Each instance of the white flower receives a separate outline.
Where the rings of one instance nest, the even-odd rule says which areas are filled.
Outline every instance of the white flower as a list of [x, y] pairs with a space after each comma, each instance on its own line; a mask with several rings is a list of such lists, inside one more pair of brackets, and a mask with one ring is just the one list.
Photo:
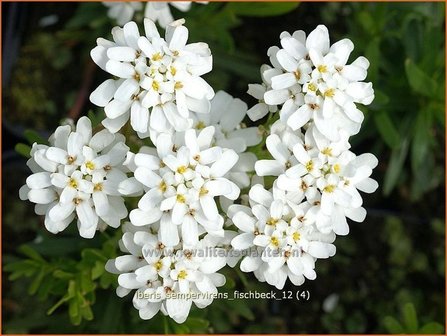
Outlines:
[[346, 38], [330, 46], [328, 30], [324, 25], [320, 25], [306, 37], [304, 31], [296, 31], [291, 35], [285, 31], [280, 35], [282, 48], [272, 47], [269, 51], [270, 60], [278, 73], [270, 78], [271, 86], [264, 94], [265, 103], [272, 106], [281, 105], [280, 118], [294, 130], [299, 129], [313, 119], [316, 126], [321, 133], [332, 141], [338, 141], [341, 134], [345, 133], [350, 136], [357, 133], [363, 120], [363, 113], [356, 108], [356, 103], [367, 105], [375, 98], [371, 83], [362, 82], [366, 77], [369, 64], [365, 57], [360, 57], [351, 64], [347, 64], [348, 58], [354, 47], [352, 42]]
[[178, 323], [182, 323], [186, 320], [193, 302], [199, 308], [203, 308], [212, 303], [214, 296], [218, 293], [217, 288], [225, 284], [225, 277], [217, 272], [227, 263], [224, 256], [220, 254], [214, 244], [202, 240], [194, 246], [187, 249], [180, 244], [169, 250], [157, 237], [157, 229], [152, 228], [151, 233], [141, 228], [128, 224], [123, 227], [125, 231], [120, 242], [121, 251], [127, 254], [108, 261], [105, 267], [109, 272], [119, 274], [118, 281], [117, 296], [124, 297], [136, 288], [133, 300], [134, 305], [142, 319], [150, 319], [159, 311], [173, 319]]
[[141, 11], [143, 8], [143, 4], [140, 2], [103, 2], [104, 6], [109, 7], [107, 14], [111, 19], [116, 19], [118, 25], [123, 25], [132, 20], [134, 16], [135, 12]]
[[243, 250], [254, 247], [251, 251], [253, 255], [246, 256], [241, 263], [241, 270], [245, 272], [255, 271], [255, 274], [260, 281], [265, 281], [281, 290], [289, 277], [293, 284], [300, 285], [304, 282], [304, 278], [315, 279], [316, 275], [314, 270], [316, 258], [327, 258], [335, 254], [335, 246], [331, 244], [335, 239], [335, 234], [326, 235], [318, 233], [313, 225], [307, 225], [302, 221], [301, 214], [296, 212], [284, 202], [273, 194], [265, 189], [260, 185], [254, 185], [250, 191], [250, 207], [239, 206], [235, 205], [230, 207], [229, 214], [233, 222], [242, 232], [230, 242], [236, 250]]
[[[193, 123], [192, 128], [200, 131], [209, 126], [213, 126], [215, 130], [212, 142], [218, 146], [235, 150], [238, 154], [246, 151], [247, 147], [254, 146], [260, 143], [262, 139], [261, 133], [257, 127], [248, 127], [242, 122], [247, 114], [247, 105], [242, 100], [233, 97], [224, 91], [218, 91], [210, 102], [210, 113], [204, 114], [195, 114], [191, 116]], [[168, 132], [174, 136], [175, 145], [183, 145], [183, 134], [175, 131], [172, 127]], [[160, 133], [151, 129], [151, 139], [155, 144]]]
[[34, 144], [28, 164], [34, 174], [27, 178], [26, 185], [21, 188], [20, 195], [21, 199], [27, 199], [36, 204], [36, 214], [45, 215], [45, 226], [52, 233], [62, 232], [76, 217], [80, 234], [83, 238], [92, 238], [98, 228], [108, 225], [116, 228], [127, 214], [124, 202], [118, 191], [118, 185], [127, 178], [122, 166], [129, 148], [124, 144], [122, 137], [110, 133], [106, 130], [101, 131], [92, 136], [91, 121], [83, 116], [77, 123], [76, 131], [72, 131], [70, 126], [60, 126], [50, 138], [51, 146], [39, 145]]
[[[198, 137], [203, 137], [212, 130], [209, 126], [213, 126], [214, 133], [211, 139], [211, 143], [219, 147], [232, 149], [239, 154], [239, 160], [229, 172], [227, 177], [241, 188], [249, 187], [250, 179], [248, 173], [254, 171], [254, 165], [257, 159], [253, 153], [246, 151], [248, 147], [258, 145], [262, 140], [262, 136], [258, 127], [248, 127], [242, 122], [247, 113], [247, 105], [239, 99], [235, 98], [223, 91], [218, 91], [211, 101], [211, 108], [209, 114], [196, 114], [191, 117], [194, 121], [192, 127], [202, 134]], [[184, 132], [176, 132], [172, 127], [169, 132], [172, 136], [174, 140], [174, 145], [178, 148], [185, 145], [184, 139]], [[161, 133], [151, 130], [151, 139], [153, 143], [157, 143], [157, 137]]]
[[255, 163], [255, 168], [257, 175], [262, 176], [278, 176], [283, 173], [288, 169], [295, 165], [297, 161], [293, 154], [286, 144], [282, 142], [280, 137], [276, 134], [272, 134], [267, 137], [266, 141], [266, 145], [269, 152], [272, 156], [274, 160], [260, 160]]
[[[161, 27], [165, 28], [174, 20], [169, 5], [183, 12], [186, 12], [190, 10], [192, 2], [188, 1], [181, 1], [167, 2], [161, 1], [153, 2], [149, 1], [146, 5], [144, 13], [145, 17], [155, 22], [158, 22]], [[136, 12], [142, 11], [143, 7], [143, 3], [139, 2], [103, 2], [104, 5], [109, 8], [108, 13], [109, 17], [117, 20], [118, 25], [123, 25], [132, 20]], [[206, 4], [209, 2], [201, 2], [197, 1], [197, 3]]]
[[97, 40], [97, 46], [91, 52], [91, 57], [102, 69], [119, 78], [106, 80], [91, 94], [90, 99], [94, 104], [105, 108], [106, 118], [102, 124], [113, 133], [117, 132], [129, 119], [132, 127], [140, 137], [148, 137], [150, 128], [160, 132], [167, 131], [171, 126], [177, 131], [184, 131], [192, 126], [191, 113], [209, 113], [209, 101], [214, 95], [214, 91], [200, 76], [210, 71], [212, 67], [212, 56], [207, 44], [203, 43], [186, 44], [188, 37], [188, 29], [183, 26], [184, 20], [175, 21], [166, 28], [166, 39], [161, 38], [152, 20], [144, 19], [145, 36], [140, 36], [136, 22], [126, 23], [123, 28], [116, 27], [112, 30], [113, 42], [101, 38]]
[[151, 154], [138, 153], [134, 160], [136, 167], [134, 175], [135, 179], [125, 181], [122, 189], [133, 190], [138, 190], [141, 183], [145, 192], [138, 204], [138, 208], [130, 212], [130, 219], [135, 226], [147, 225], [160, 221], [160, 240], [167, 246], [174, 246], [178, 244], [181, 234], [184, 244], [193, 246], [197, 243], [199, 235], [204, 231], [223, 236], [223, 218], [219, 213], [214, 197], [221, 196], [234, 200], [239, 196], [239, 189], [236, 184], [224, 177], [238, 160], [238, 155], [232, 150], [219, 147], [210, 147], [214, 129], [211, 125], [198, 134], [192, 129], [185, 132], [184, 146], [176, 148], [170, 136], [166, 134], [160, 135], [157, 140], [157, 153]]
[[258, 100], [258, 104], [255, 105], [248, 110], [247, 114], [251, 120], [256, 121], [264, 117], [270, 112], [276, 112], [278, 109], [276, 105], [269, 105], [265, 103], [264, 98], [264, 94], [271, 89], [271, 81], [272, 77], [276, 76], [282, 73], [282, 71], [278, 69], [273, 68], [265, 64], [261, 66], [260, 71], [262, 80], [262, 84], [249, 84], [247, 93], [252, 96]]
[[[284, 200], [288, 201], [290, 206], [297, 205], [304, 211], [307, 223], [315, 223], [317, 229], [323, 233], [328, 233], [332, 231], [339, 235], [346, 235], [349, 230], [345, 216], [357, 221], [364, 221], [365, 211], [361, 206], [363, 201], [358, 189], [370, 193], [377, 189], [377, 182], [371, 179], [372, 170], [377, 164], [377, 160], [373, 154], [363, 154], [357, 157], [349, 149], [349, 144], [346, 139], [336, 143], [329, 142], [315, 127], [309, 127], [305, 135], [305, 143], [296, 143], [292, 150], [297, 163], [281, 174], [275, 182], [275, 187], [284, 192]], [[304, 204], [299, 204], [304, 200]]]
[[[155, 22], [158, 22], [161, 27], [164, 28], [170, 24], [174, 19], [170, 10], [169, 5], [170, 5], [179, 10], [183, 12], [186, 12], [190, 10], [192, 2], [188, 1], [178, 1], [168, 2], [159, 1], [155, 2], [148, 2], [145, 9], [145, 17], [150, 19]], [[209, 2], [198, 2], [197, 3], [206, 4]]]

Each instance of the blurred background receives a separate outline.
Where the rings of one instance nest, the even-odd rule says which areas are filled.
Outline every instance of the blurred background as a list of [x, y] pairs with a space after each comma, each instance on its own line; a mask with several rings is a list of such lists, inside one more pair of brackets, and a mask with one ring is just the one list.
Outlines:
[[[373, 82], [376, 95], [375, 103], [363, 109], [365, 116], [362, 131], [351, 140], [354, 153], [373, 152], [381, 161], [372, 175], [381, 185], [374, 195], [364, 195], [364, 203], [369, 215], [363, 224], [351, 224], [350, 235], [336, 239], [337, 254], [329, 260], [318, 260], [316, 268], [318, 278], [296, 289], [288, 282], [284, 291], [309, 290], [310, 300], [216, 300], [205, 310], [194, 309], [186, 323], [179, 325], [159, 315], [149, 321], [141, 321], [129, 298], [121, 299], [115, 296], [116, 277], [103, 270], [106, 259], [116, 256], [116, 244], [121, 232], [109, 230], [89, 241], [80, 239], [75, 229], [54, 237], [45, 231], [42, 219], [34, 215], [33, 206], [18, 199], [18, 191], [29, 173], [25, 163], [30, 143], [44, 141], [63, 119], [88, 115], [98, 123], [103, 113], [88, 101], [89, 93], [108, 76], [91, 62], [89, 55], [97, 37], [108, 37], [115, 22], [107, 17], [107, 8], [100, 3], [2, 3], [3, 97], [2, 110], [3, 278], [2, 333], [392, 333], [444, 333], [445, 317], [445, 60], [445, 3], [224, 3], [194, 4], [188, 13], [171, 10], [175, 18], [186, 17], [191, 42], [204, 41], [210, 45], [214, 58], [214, 70], [205, 78], [216, 90], [223, 89], [253, 106], [255, 100], [246, 94], [247, 84], [260, 82], [259, 66], [269, 62], [266, 53], [270, 46], [278, 44], [281, 31], [304, 30], [308, 33], [321, 23], [328, 26], [332, 42], [348, 36], [356, 46], [350, 61], [363, 54], [371, 63], [367, 80]], [[271, 291], [270, 287], [237, 270], [225, 269], [227, 281], [223, 291]], [[142, 16], [140, 12], [135, 19], [141, 23]]]

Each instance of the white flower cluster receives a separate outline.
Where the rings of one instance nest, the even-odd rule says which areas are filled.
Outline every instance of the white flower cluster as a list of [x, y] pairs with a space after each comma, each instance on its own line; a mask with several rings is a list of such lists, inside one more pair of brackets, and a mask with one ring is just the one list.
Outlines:
[[166, 28], [166, 39], [161, 38], [153, 21], [144, 19], [145, 36], [140, 36], [137, 24], [133, 22], [126, 23], [123, 28], [117, 27], [112, 29], [113, 42], [102, 38], [97, 39], [97, 46], [91, 52], [92, 59], [99, 67], [118, 78], [105, 80], [91, 95], [90, 100], [97, 106], [104, 107], [107, 118], [103, 121], [103, 125], [113, 133], [118, 132], [130, 118], [130, 124], [140, 137], [144, 138], [149, 136], [151, 131], [165, 132], [171, 129], [178, 131], [184, 131], [191, 128], [193, 121], [190, 116], [197, 113], [209, 113], [210, 101], [214, 95], [214, 91], [200, 76], [210, 71], [212, 67], [212, 56], [207, 44], [203, 43], [186, 44], [188, 37], [188, 29], [183, 26], [184, 20], [175, 21]]
[[218, 292], [216, 288], [225, 284], [225, 276], [216, 272], [226, 265], [225, 251], [216, 246], [216, 240], [205, 237], [195, 244], [194, 248], [188, 249], [180, 244], [168, 248], [159, 238], [162, 223], [148, 227], [136, 227], [130, 224], [124, 226], [124, 234], [120, 242], [121, 251], [127, 254], [108, 261], [105, 268], [112, 273], [119, 274], [118, 281], [117, 295], [121, 297], [125, 296], [135, 289], [133, 304], [142, 319], [150, 319], [159, 311], [173, 319], [178, 323], [182, 323], [186, 320], [193, 302], [199, 308], [203, 308], [211, 304]]
[[92, 238], [98, 228], [104, 228], [108, 225], [115, 228], [119, 227], [121, 220], [127, 216], [127, 210], [123, 199], [118, 191], [119, 184], [127, 178], [123, 165], [129, 149], [124, 143], [125, 139], [121, 134], [112, 134], [105, 129], [92, 136], [92, 128], [90, 120], [86, 117], [79, 118], [75, 132], [67, 125], [58, 127], [55, 132], [50, 138], [50, 146], [34, 144], [31, 151], [31, 157], [27, 163], [33, 174], [27, 178], [26, 183], [20, 190], [20, 198], [36, 203], [35, 210], [38, 215], [45, 215], [45, 227], [52, 233], [62, 232], [76, 217], [80, 235], [85, 238]]
[[[145, 6], [144, 17], [145, 17], [155, 22], [158, 22], [161, 27], [164, 28], [174, 20], [169, 5], [170, 5], [182, 12], [186, 12], [190, 10], [192, 2], [188, 1], [174, 1], [170, 2], [160, 1], [148, 1]], [[142, 11], [143, 7], [143, 2], [103, 2], [104, 6], [108, 7], [108, 16], [113, 19], [115, 19], [120, 26], [125, 24], [133, 19], [136, 12]], [[198, 2], [197, 3], [206, 4], [209, 2]]]
[[346, 235], [349, 231], [346, 217], [358, 222], [364, 221], [366, 214], [359, 191], [371, 193], [378, 188], [377, 182], [369, 177], [378, 162], [373, 154], [364, 154], [357, 156], [350, 151], [349, 137], [359, 131], [364, 115], [356, 108], [356, 103], [367, 104], [372, 102], [374, 95], [371, 83], [363, 83], [369, 63], [364, 57], [360, 57], [350, 65], [346, 65], [354, 44], [346, 38], [330, 46], [328, 30], [321, 24], [306, 37], [304, 31], [296, 31], [291, 35], [285, 31], [281, 35], [281, 48], [271, 47], [268, 52], [273, 67], [265, 65], [261, 68], [263, 83], [250, 85], [248, 92], [260, 102], [247, 112], [253, 120], [261, 119], [269, 112], [279, 111], [279, 120], [272, 125], [270, 134], [266, 140], [266, 146], [273, 159], [256, 161], [255, 169], [258, 176], [277, 176], [271, 191], [267, 191], [260, 185], [253, 186], [249, 193], [249, 206], [231, 205], [228, 212], [234, 224], [240, 229], [240, 234], [231, 241], [235, 249], [255, 248], [259, 253], [254, 256], [246, 256], [241, 263], [241, 271], [253, 272], [258, 279], [282, 289], [288, 277], [294, 285], [301, 285], [305, 279], [315, 279], [315, 259], [332, 257], [335, 253], [334, 242], [336, 235]]
[[[150, 319], [159, 311], [181, 324], [185, 321], [193, 303], [199, 308], [209, 306], [218, 293], [217, 288], [225, 284], [226, 278], [217, 272], [226, 265], [235, 267], [243, 250], [248, 252], [239, 264], [243, 272], [253, 272], [257, 278], [281, 289], [288, 278], [295, 286], [316, 278], [315, 261], [335, 255], [335, 235], [346, 235], [349, 230], [347, 219], [362, 222], [366, 214], [359, 191], [372, 193], [378, 185], [370, 176], [378, 160], [371, 154], [356, 155], [350, 151], [349, 137], [359, 131], [363, 116], [355, 104], [370, 104], [374, 96], [371, 83], [363, 83], [369, 62], [362, 57], [346, 66], [353, 44], [345, 39], [330, 46], [327, 28], [319, 25], [307, 38], [302, 31], [281, 34], [282, 49], [271, 47], [268, 53], [273, 64], [260, 67], [263, 84], [250, 84], [248, 92], [260, 101], [249, 110], [245, 103], [223, 91], [216, 92], [200, 77], [212, 70], [212, 55], [206, 43], [188, 43], [188, 31], [182, 19], [167, 25], [165, 39], [160, 36], [154, 21], [146, 18], [144, 22], [145, 35], [141, 37], [135, 21], [112, 29], [113, 42], [100, 37], [90, 55], [96, 64], [114, 77], [103, 82], [90, 96], [91, 103], [104, 108], [106, 117], [98, 128], [93, 130], [89, 118], [81, 117], [73, 131], [70, 125], [60, 126], [50, 138], [50, 146], [33, 144], [28, 165], [33, 172], [20, 191], [20, 197], [35, 203], [36, 214], [45, 215], [45, 226], [52, 233], [60, 233], [76, 218], [81, 237], [92, 238], [96, 231], [111, 226], [117, 229], [128, 214], [124, 199], [135, 200], [136, 208], [129, 210], [129, 222], [123, 225], [123, 235], [119, 245], [124, 254], [108, 262], [105, 269], [119, 275], [117, 293], [121, 298], [134, 290], [133, 304], [142, 319]], [[248, 127], [243, 121], [247, 114], [253, 121], [278, 111], [279, 119], [270, 126], [265, 146], [273, 159], [259, 160], [249, 148], [261, 143], [264, 135], [257, 126]], [[112, 16], [126, 15], [126, 22], [141, 3], [115, 3], [108, 5]], [[149, 138], [154, 146], [141, 146], [142, 140], [117, 133], [127, 124], [126, 135], [134, 130], [141, 139]], [[268, 190], [263, 186], [262, 176], [276, 176], [272, 188]], [[132, 153], [125, 143], [136, 139], [137, 153]], [[166, 3], [148, 3], [155, 8], [168, 8]]]

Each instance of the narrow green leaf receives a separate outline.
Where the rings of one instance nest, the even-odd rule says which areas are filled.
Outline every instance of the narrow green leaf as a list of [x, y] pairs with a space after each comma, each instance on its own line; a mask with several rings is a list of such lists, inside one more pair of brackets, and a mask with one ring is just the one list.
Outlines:
[[428, 120], [430, 116], [423, 110], [421, 110], [417, 119], [415, 126], [412, 143], [411, 152], [412, 167], [413, 173], [417, 173], [422, 166], [423, 169], [423, 165], [426, 156], [428, 152], [430, 140], [429, 128], [430, 124]]
[[400, 147], [392, 151], [391, 156], [386, 174], [385, 173], [383, 192], [385, 196], [388, 196], [394, 188], [402, 172], [403, 165], [407, 156], [409, 144], [408, 143], [408, 139], [404, 139], [402, 142]]
[[231, 309], [238, 314], [251, 321], [255, 319], [255, 317], [253, 313], [243, 300], [236, 300], [231, 302]]
[[404, 329], [396, 319], [390, 316], [388, 316], [384, 318], [383, 322], [385, 327], [391, 335], [392, 334], [402, 334], [404, 333]]
[[[76, 319], [79, 315], [80, 318], [79, 306], [79, 302], [76, 295], [75, 297], [71, 298], [69, 302], [69, 316], [74, 319], [76, 320], [73, 321], [77, 321], [77, 319]], [[72, 323], [76, 324], [75, 322]]]
[[206, 332], [208, 327], [209, 327], [210, 322], [204, 319], [192, 317], [190, 317], [185, 321], [185, 325], [194, 333], [202, 332]]
[[414, 334], [418, 332], [418, 321], [416, 311], [414, 305], [411, 303], [406, 303], [403, 308], [403, 316], [406, 332], [409, 333]]
[[232, 2], [227, 5], [227, 10], [230, 10], [237, 15], [244, 16], [264, 17], [271, 16], [276, 16], [285, 14], [297, 8], [300, 2], [285, 2], [267, 3], [257, 2], [253, 3], [247, 2]]
[[436, 97], [437, 93], [437, 82], [433, 79], [421, 69], [411, 60], [407, 59], [405, 62], [405, 68], [408, 80], [410, 86], [415, 92], [428, 97]]
[[21, 245], [18, 250], [23, 254], [27, 256], [33, 260], [43, 263], [46, 263], [46, 261], [41, 257], [39, 253], [34, 250], [34, 249], [27, 245]]
[[374, 116], [374, 120], [376, 124], [378, 130], [382, 137], [385, 142], [390, 148], [395, 149], [399, 147], [401, 141], [399, 133], [394, 125], [393, 121], [392, 121], [387, 112], [383, 111], [378, 111], [373, 114]]
[[443, 334], [444, 332], [444, 327], [442, 324], [435, 322], [430, 322], [426, 324], [421, 328], [419, 329], [418, 333], [421, 334]]
[[26, 158], [30, 158], [31, 157], [30, 155], [31, 147], [28, 145], [21, 143], [17, 143], [15, 147], [15, 151], [21, 155]]
[[35, 131], [33, 130], [25, 130], [24, 135], [27, 140], [29, 143], [30, 144], [36, 143], [41, 144], [48, 144], [48, 141]]
[[105, 270], [105, 265], [103, 262], [97, 261], [92, 269], [91, 275], [91, 279], [94, 280], [98, 279], [100, 277], [104, 274]]
[[73, 279], [74, 275], [75, 274], [71, 273], [57, 269], [59, 270], [55, 270], [52, 275], [54, 275], [52, 276], [59, 279], [68, 280]]
[[54, 311], [64, 303], [69, 301], [74, 296], [72, 296], [67, 293], [67, 294], [63, 296], [60, 300], [47, 311], [47, 315], [51, 315]]
[[368, 70], [368, 79], [373, 82], [376, 82], [378, 75], [379, 64], [381, 64], [381, 58], [380, 45], [381, 41], [379, 37], [375, 37], [369, 42], [367, 47], [365, 51], [365, 55], [369, 61], [370, 62], [370, 66]]
[[28, 290], [28, 292], [31, 296], [32, 295], [36, 294], [38, 289], [42, 282], [46, 274], [46, 271], [44, 267], [42, 267], [40, 271], [36, 277], [33, 280]]

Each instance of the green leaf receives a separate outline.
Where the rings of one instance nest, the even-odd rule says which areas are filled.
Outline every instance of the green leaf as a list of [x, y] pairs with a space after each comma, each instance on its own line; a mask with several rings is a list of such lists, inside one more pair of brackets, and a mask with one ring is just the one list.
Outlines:
[[92, 25], [90, 24], [95, 21], [98, 17], [105, 15], [106, 8], [102, 6], [98, 3], [83, 3], [78, 6], [75, 15], [73, 15], [71, 19], [66, 23], [65, 28], [69, 30], [71, 29], [75, 29]]
[[383, 111], [378, 111], [373, 114], [374, 116], [374, 120], [376, 124], [378, 130], [386, 144], [391, 148], [394, 149], [399, 147], [401, 141], [399, 133], [394, 125], [393, 121], [392, 121], [387, 112]]
[[73, 279], [74, 275], [73, 273], [68, 272], [58, 269], [59, 270], [55, 270], [52, 275], [53, 275], [53, 277], [64, 280], [68, 280]]
[[383, 192], [385, 196], [388, 196], [394, 188], [397, 183], [399, 177], [401, 176], [404, 163], [408, 153], [408, 149], [409, 145], [408, 143], [408, 139], [404, 139], [402, 142], [400, 147], [392, 151], [391, 156], [386, 174], [385, 173]]
[[418, 321], [416, 311], [413, 304], [411, 303], [406, 303], [403, 308], [403, 318], [405, 326], [406, 332], [414, 334], [418, 332]]
[[185, 325], [190, 329], [192, 333], [205, 332], [206, 332], [208, 327], [209, 327], [210, 322], [204, 319], [192, 317], [190, 317], [185, 321]]
[[33, 130], [26, 130], [25, 129], [24, 136], [30, 144], [36, 143], [41, 144], [48, 144], [48, 141], [35, 131]]
[[357, 16], [358, 22], [362, 25], [363, 29], [370, 34], [374, 34], [376, 31], [376, 22], [372, 15], [369, 11], [362, 11], [357, 14]]
[[421, 334], [443, 334], [444, 332], [444, 327], [442, 324], [435, 322], [429, 322], [419, 329], [418, 333]]
[[18, 250], [23, 254], [25, 255], [31, 259], [39, 262], [46, 263], [46, 261], [41, 257], [39, 253], [37, 253], [34, 249], [27, 245], [21, 245]]
[[396, 319], [390, 316], [388, 316], [384, 318], [383, 322], [385, 327], [391, 335], [392, 334], [402, 334], [404, 333], [404, 329]]
[[22, 143], [17, 143], [15, 147], [15, 151], [21, 155], [26, 158], [30, 158], [31, 156], [30, 154], [31, 148], [30, 146]]
[[365, 55], [369, 61], [370, 62], [370, 66], [368, 70], [368, 79], [373, 82], [376, 82], [378, 75], [379, 64], [381, 64], [381, 59], [380, 46], [381, 40], [377, 37], [371, 40], [365, 51]]
[[238, 314], [251, 321], [255, 319], [255, 317], [253, 313], [243, 300], [236, 300], [231, 302], [231, 309]]
[[428, 97], [435, 97], [437, 94], [437, 82], [433, 79], [421, 69], [411, 60], [407, 59], [405, 62], [405, 67], [406, 73], [410, 86], [415, 92]]
[[178, 324], [174, 322], [169, 322], [170, 324], [170, 329], [172, 329], [175, 334], [189, 334], [190, 332], [190, 331], [189, 327], [185, 324]]
[[46, 272], [45, 268], [41, 268], [40, 272], [38, 274], [33, 280], [28, 290], [28, 292], [31, 296], [32, 295], [36, 294], [38, 289], [42, 282], [46, 274]]
[[97, 279], [103, 275], [105, 271], [105, 264], [99, 261], [97, 261], [92, 269], [91, 276], [92, 280], [96, 280]]
[[69, 294], [67, 292], [67, 294], [63, 296], [60, 300], [47, 311], [47, 315], [51, 315], [56, 309], [66, 302], [67, 302], [74, 297]]
[[254, 2], [230, 2], [226, 8], [231, 11], [237, 15], [244, 16], [263, 17], [272, 16], [276, 16], [285, 14], [297, 8], [300, 2], [278, 2], [274, 3]]
[[415, 124], [414, 136], [412, 142], [411, 154], [412, 164], [413, 173], [417, 173], [422, 166], [423, 169], [425, 159], [428, 152], [430, 140], [429, 127], [430, 127], [429, 116], [424, 109], [419, 112], [417, 120]]

